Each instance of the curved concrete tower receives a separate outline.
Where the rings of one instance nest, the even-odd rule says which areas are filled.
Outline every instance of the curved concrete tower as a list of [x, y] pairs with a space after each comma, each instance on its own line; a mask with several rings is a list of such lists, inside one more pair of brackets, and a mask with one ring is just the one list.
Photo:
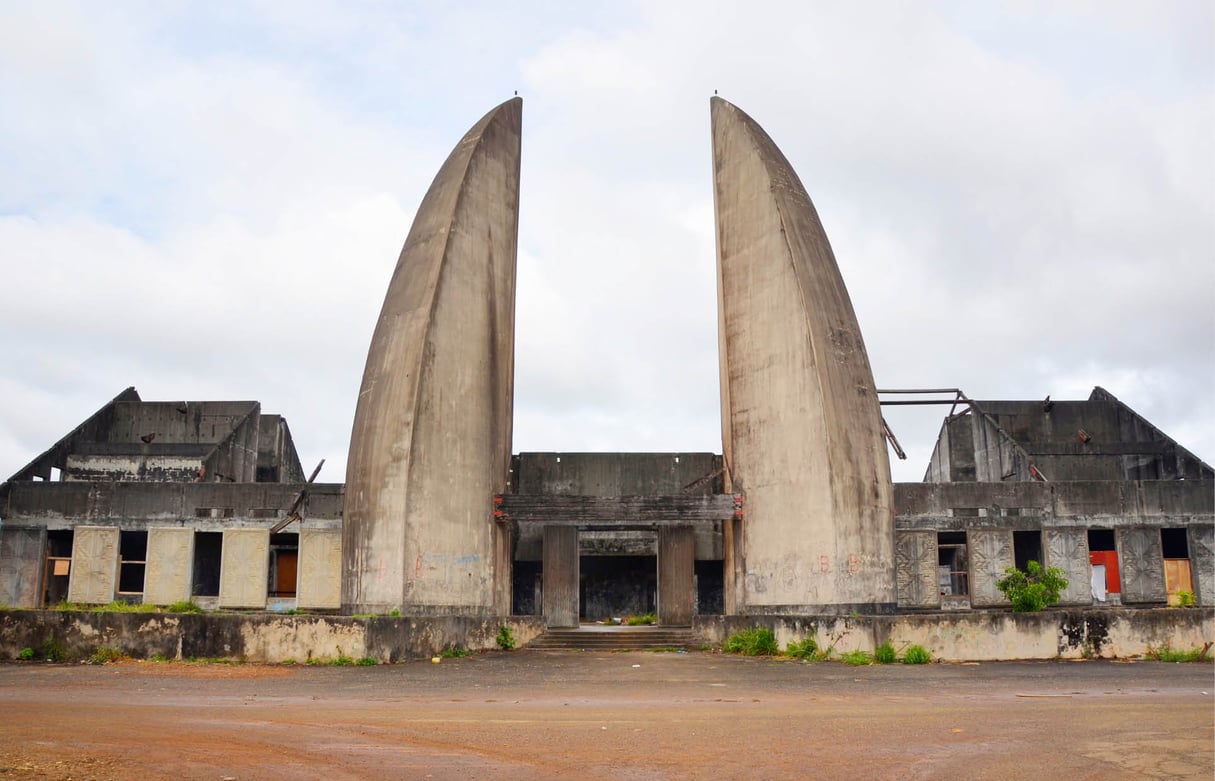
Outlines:
[[347, 469], [343, 530], [342, 608], [345, 613], [401, 611], [406, 614], [510, 614], [511, 540], [492, 519], [492, 497], [505, 489], [509, 476], [512, 438], [514, 314], [522, 101], [516, 97], [490, 111], [466, 134], [442, 166], [420, 206], [397, 263], [371, 343], [355, 415]]
[[746, 519], [726, 527], [726, 612], [731, 613], [801, 613], [893, 612], [895, 603], [892, 486], [875, 384], [853, 308], [816, 210], [792, 167], [764, 130], [753, 119], [725, 100], [711, 98], [718, 274], [723, 447], [730, 490], [746, 494]]

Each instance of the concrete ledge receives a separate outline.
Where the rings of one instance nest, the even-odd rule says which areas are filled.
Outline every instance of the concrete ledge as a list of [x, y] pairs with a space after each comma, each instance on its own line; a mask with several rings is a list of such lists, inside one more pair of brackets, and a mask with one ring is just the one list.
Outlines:
[[496, 638], [501, 626], [509, 626], [519, 647], [543, 633], [543, 620], [538, 617], [383, 617], [361, 618], [320, 615], [276, 615], [260, 613], [191, 614], [0, 610], [0, 659], [16, 659], [25, 647], [40, 652], [52, 643], [60, 647], [68, 660], [86, 659], [102, 647], [116, 649], [134, 658], [150, 658], [157, 655], [172, 659], [213, 658], [272, 663], [292, 659], [304, 664], [308, 659], [331, 660], [341, 655], [356, 659], [368, 657], [384, 663], [426, 658], [456, 646], [471, 650], [497, 649]]
[[900, 653], [909, 645], [919, 644], [932, 653], [934, 659], [949, 661], [982, 661], [1039, 659], [1122, 658], [1141, 656], [1151, 648], [1193, 649], [1215, 640], [1215, 608], [1171, 609], [1139, 609], [1105, 608], [1078, 610], [1049, 610], [1038, 613], [1017, 613], [996, 610], [910, 614], [895, 616], [699, 616], [693, 619], [693, 630], [707, 642], [718, 644], [742, 629], [757, 627], [772, 628], [782, 649], [790, 642], [813, 636], [821, 649], [832, 648], [839, 653], [857, 650], [870, 651], [889, 640]]

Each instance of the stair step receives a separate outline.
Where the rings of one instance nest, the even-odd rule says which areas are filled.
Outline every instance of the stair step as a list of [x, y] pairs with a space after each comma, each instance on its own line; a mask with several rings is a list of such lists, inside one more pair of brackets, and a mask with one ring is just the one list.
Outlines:
[[584, 627], [574, 628], [551, 629], [527, 644], [527, 648], [537, 650], [640, 650], [660, 648], [690, 648], [699, 646], [698, 638], [690, 629], [651, 627]]

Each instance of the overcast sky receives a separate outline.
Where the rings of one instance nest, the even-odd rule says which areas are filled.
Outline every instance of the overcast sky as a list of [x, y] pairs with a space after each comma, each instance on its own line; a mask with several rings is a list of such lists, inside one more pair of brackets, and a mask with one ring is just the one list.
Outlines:
[[[255, 399], [288, 419], [306, 471], [325, 458], [321, 481], [343, 481], [354, 405], [373, 325], [414, 212], [446, 155], [475, 120], [517, 91], [524, 98], [514, 450], [720, 450], [714, 240], [708, 99], [716, 90], [762, 124], [793, 164], [819, 210], [855, 306], [879, 387], [959, 387], [974, 398], [1084, 398], [1100, 384], [1210, 464], [1215, 446], [1215, 3], [1198, 2], [703, 2], [44, 2], [0, 0], [0, 479], [10, 475], [130, 384], [147, 400]], [[896, 480], [920, 480], [945, 409], [886, 410], [910, 460], [892, 463]]]

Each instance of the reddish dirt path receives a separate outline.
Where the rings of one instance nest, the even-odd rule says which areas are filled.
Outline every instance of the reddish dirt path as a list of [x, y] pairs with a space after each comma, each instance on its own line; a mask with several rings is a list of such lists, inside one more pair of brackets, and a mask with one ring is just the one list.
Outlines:
[[1080, 779], [1211, 778], [1215, 775], [1215, 684], [1212, 665], [1096, 662], [864, 667], [694, 654], [521, 652], [386, 667], [297, 668], [134, 662], [106, 665], [0, 665], [0, 779], [398, 779], [767, 779], [836, 778]]

